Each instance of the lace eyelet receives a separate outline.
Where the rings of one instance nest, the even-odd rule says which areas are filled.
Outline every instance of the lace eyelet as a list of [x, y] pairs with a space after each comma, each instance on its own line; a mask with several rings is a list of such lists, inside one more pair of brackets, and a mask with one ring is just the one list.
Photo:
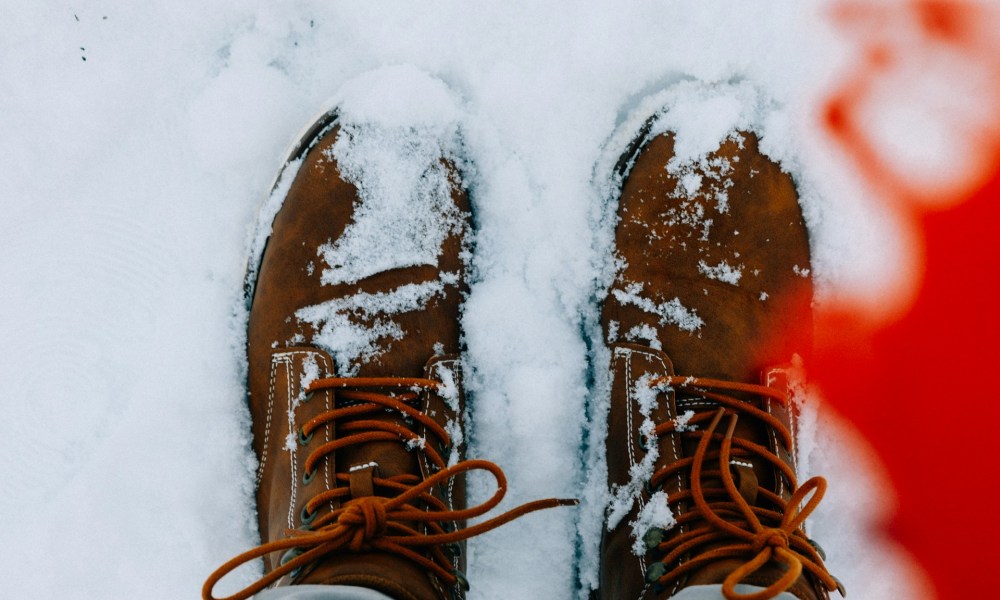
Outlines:
[[652, 527], [643, 535], [643, 540], [647, 550], [654, 550], [661, 544], [665, 535], [665, 530], [657, 527]]
[[305, 505], [300, 512], [300, 522], [302, 526], [307, 526], [311, 524], [315, 519], [318, 513], [318, 509], [316, 512], [310, 513], [308, 509], [308, 505]]
[[301, 446], [305, 446], [309, 444], [312, 440], [315, 432], [310, 433], [307, 437], [304, 433], [304, 429], [300, 428], [298, 431], [298, 442]]
[[453, 574], [456, 578], [456, 585], [466, 592], [470, 591], [470, 585], [464, 573], [458, 569], [453, 570]]
[[307, 485], [311, 483], [315, 477], [317, 471], [307, 472], [309, 471], [303, 473], [302, 484]]
[[[280, 560], [280, 565], [283, 565], [304, 553], [300, 548], [294, 547], [284, 553]], [[302, 573], [302, 567], [295, 568], [289, 573], [289, 577], [294, 580]]]
[[280, 565], [284, 565], [286, 564], [303, 553], [301, 549], [297, 547], [293, 547], [285, 552], [280, 559]]
[[838, 578], [831, 576], [837, 585], [838, 592], [840, 593], [842, 597], [846, 597], [846, 589], [844, 585]]
[[824, 561], [828, 560], [827, 559], [826, 553], [819, 543], [812, 539], [807, 539], [808, 543], [810, 544], [820, 557]]
[[649, 565], [646, 571], [645, 578], [646, 582], [652, 584], [657, 582], [667, 571], [666, 567], [662, 562], [656, 561]]

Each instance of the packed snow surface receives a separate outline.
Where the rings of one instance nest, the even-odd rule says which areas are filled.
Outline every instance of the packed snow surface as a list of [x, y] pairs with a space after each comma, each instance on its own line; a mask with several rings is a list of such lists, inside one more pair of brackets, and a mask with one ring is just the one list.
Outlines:
[[[270, 220], [299, 165], [289, 165], [271, 193], [287, 145], [317, 112], [336, 104], [356, 123], [333, 151], [372, 203], [349, 236], [318, 249], [316, 267], [330, 283], [355, 281], [380, 268], [430, 262], [442, 229], [428, 224], [425, 211], [404, 212], [382, 244], [370, 249], [382, 204], [432, 205], [448, 174], [432, 157], [447, 155], [459, 166], [473, 202], [475, 233], [471, 288], [464, 312], [470, 455], [499, 462], [511, 483], [506, 506], [543, 496], [580, 497], [583, 505], [532, 514], [469, 543], [471, 599], [574, 598], [595, 581], [596, 549], [609, 491], [601, 487], [602, 362], [607, 357], [595, 328], [598, 291], [609, 277], [610, 167], [639, 122], [667, 106], [656, 127], [677, 132], [676, 172], [688, 193], [711, 186], [720, 212], [726, 209], [725, 164], [706, 164], [708, 154], [737, 129], [758, 131], [762, 149], [795, 176], [811, 230], [820, 301], [892, 276], [900, 245], [895, 227], [835, 159], [817, 129], [816, 102], [849, 60], [851, 50], [828, 24], [824, 0], [731, 3], [719, 0], [350, 2], [249, 0], [243, 3], [5, 2], [0, 28], [0, 209], [0, 343], [0, 523], [0, 597], [82, 599], [196, 597], [209, 571], [255, 543], [254, 473], [244, 387], [244, 273], [269, 233], [253, 224]], [[802, 428], [804, 474], [825, 473], [831, 489], [811, 526], [854, 598], [919, 598], [909, 558], [870, 530], [889, 507], [882, 477], [846, 426], [815, 402], [806, 406]], [[337, 321], [346, 311], [419, 307], [444, 280], [374, 298], [349, 298], [302, 310], [343, 354], [374, 352], [370, 336], [399, 336], [388, 317], [383, 330], [344, 334]], [[698, 329], [698, 317], [670, 299], [647, 299], [633, 294], [668, 321]], [[353, 152], [351, 145], [374, 143], [407, 159], [395, 171]], [[738, 279], [738, 264], [705, 265], [708, 277]], [[256, 573], [249, 567], [225, 580], [221, 593], [247, 583]], [[636, 526], [667, 523], [669, 516], [649, 508]], [[473, 498], [491, 494], [488, 482], [471, 480]], [[653, 342], [650, 331], [620, 332]]]

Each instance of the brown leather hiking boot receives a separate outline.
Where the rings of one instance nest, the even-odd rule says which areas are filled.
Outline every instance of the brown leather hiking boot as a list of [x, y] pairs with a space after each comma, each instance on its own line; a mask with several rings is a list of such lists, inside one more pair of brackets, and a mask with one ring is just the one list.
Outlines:
[[619, 269], [602, 308], [602, 324], [611, 354], [612, 388], [607, 440], [609, 482], [613, 496], [601, 547], [600, 600], [680, 597], [820, 600], [839, 586], [824, 568], [820, 549], [806, 536], [802, 523], [822, 497], [826, 482], [816, 477], [799, 487], [795, 474], [795, 407], [791, 399], [789, 363], [810, 349], [812, 288], [808, 237], [791, 178], [759, 151], [756, 136], [747, 132], [729, 138], [716, 152], [692, 165], [670, 164], [675, 148], [672, 134], [650, 135], [651, 120], [618, 164], [622, 184], [615, 241]]
[[[209, 577], [202, 594], [208, 600], [217, 581], [238, 565], [263, 556], [265, 576], [231, 598], [245, 598], [271, 585], [322, 584], [356, 586], [376, 590], [397, 600], [451, 600], [464, 597], [464, 540], [529, 511], [564, 503], [552, 500], [533, 503], [464, 530], [464, 520], [484, 514], [499, 502], [507, 487], [500, 469], [487, 461], [464, 461], [463, 400], [459, 316], [466, 284], [470, 206], [451, 163], [440, 148], [414, 131], [380, 136], [379, 130], [342, 124], [332, 112], [315, 123], [292, 154], [261, 217], [275, 215], [259, 268], [249, 276], [248, 382], [255, 450], [259, 459], [257, 502], [262, 545], [229, 561]], [[497, 495], [478, 507], [465, 507], [464, 472], [483, 469], [497, 478]]]

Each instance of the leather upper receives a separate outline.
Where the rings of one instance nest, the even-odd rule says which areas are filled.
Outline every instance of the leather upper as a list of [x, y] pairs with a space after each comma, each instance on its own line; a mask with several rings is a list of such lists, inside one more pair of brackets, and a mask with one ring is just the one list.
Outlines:
[[[755, 134], [740, 133], [723, 142], [718, 150], [688, 165], [674, 161], [673, 134], [648, 135], [651, 122], [619, 164], [622, 185], [615, 238], [615, 255], [619, 268], [602, 306], [601, 321], [611, 354], [611, 398], [607, 440], [609, 486], [612, 493], [609, 521], [602, 542], [600, 600], [667, 598], [690, 585], [719, 584], [749, 558], [719, 558], [674, 578], [660, 577], [702, 553], [734, 543], [723, 534], [717, 542], [703, 544], [650, 571], [652, 564], [665, 558], [657, 549], [670, 547], [671, 541], [706, 525], [692, 499], [691, 463], [713, 414], [720, 414], [721, 423], [703, 452], [705, 460], [700, 482], [711, 502], [723, 502], [725, 495], [719, 473], [720, 442], [728, 422], [733, 422], [734, 453], [727, 469], [742, 498], [754, 506], [775, 510], [775, 502], [766, 500], [768, 491], [786, 503], [795, 489], [795, 404], [749, 391], [725, 391], [735, 409], [713, 398], [714, 391], [670, 379], [673, 375], [760, 385], [790, 398], [787, 369], [776, 368], [808, 355], [812, 336], [809, 238], [791, 177], [760, 152]], [[828, 595], [814, 576], [804, 574], [787, 590], [802, 600], [820, 600]], [[772, 562], [740, 582], [767, 588], [784, 573], [784, 566]], [[642, 542], [649, 531], [649, 514], [664, 522], [653, 535], [664, 544]], [[747, 443], [761, 447], [788, 468], [780, 469], [764, 456], [748, 449]], [[646, 505], [670, 499], [668, 518]], [[804, 545], [806, 539], [800, 531], [794, 544]], [[670, 473], [659, 480], [653, 474]]]
[[[257, 499], [261, 539], [265, 543], [286, 538], [286, 530], [308, 527], [303, 518], [320, 519], [353, 498], [390, 493], [374, 484], [375, 478], [425, 477], [436, 469], [419, 450], [399, 439], [357, 444], [323, 455], [312, 478], [306, 481], [305, 462], [318, 447], [350, 434], [361, 420], [374, 420], [412, 431], [423, 439], [435, 439], [406, 416], [392, 411], [343, 418], [315, 429], [306, 444], [299, 440], [301, 426], [318, 416], [353, 404], [326, 388], [307, 395], [309, 383], [335, 376], [422, 378], [449, 384], [452, 398], [424, 390], [406, 404], [426, 415], [451, 434], [455, 447], [437, 449], [452, 463], [463, 456], [463, 397], [461, 383], [459, 309], [467, 288], [465, 280], [469, 204], [451, 166], [443, 159], [435, 166], [447, 177], [453, 213], [462, 218], [443, 241], [435, 264], [419, 264], [377, 272], [354, 282], [323, 282], [324, 264], [321, 248], [337, 242], [354, 222], [362, 198], [356, 185], [343, 175], [333, 150], [342, 128], [330, 118], [326, 128], [314, 127], [302, 145], [301, 162], [273, 223], [254, 283], [248, 330], [248, 380], [255, 449], [259, 460]], [[400, 600], [435, 600], [462, 596], [462, 591], [443, 584], [413, 562], [387, 553], [344, 551], [278, 583], [335, 583], [373, 588]], [[335, 315], [350, 327], [371, 331], [390, 321], [394, 332], [374, 341], [377, 349], [340, 364], [317, 341], [321, 325], [302, 316], [308, 307], [337, 306], [348, 306]], [[387, 313], [354, 307], [343, 299], [375, 299], [427, 283], [434, 292], [412, 305]], [[464, 485], [461, 475], [432, 493], [450, 508], [465, 507]], [[318, 493], [341, 486], [351, 493], [308, 510], [305, 504]], [[464, 544], [458, 544], [452, 567], [464, 571]], [[283, 557], [277, 552], [265, 558], [265, 572], [274, 569]], [[401, 391], [377, 388], [370, 391], [395, 398]]]

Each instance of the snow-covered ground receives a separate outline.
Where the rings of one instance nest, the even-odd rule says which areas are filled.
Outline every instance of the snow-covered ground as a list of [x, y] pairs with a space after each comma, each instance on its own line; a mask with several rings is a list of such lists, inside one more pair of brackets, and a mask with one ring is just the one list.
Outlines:
[[[242, 378], [242, 279], [255, 215], [291, 139], [343, 86], [398, 107], [420, 104], [428, 80], [449, 91], [462, 135], [477, 229], [474, 281], [464, 317], [472, 376], [473, 455], [499, 461], [512, 484], [508, 504], [541, 497], [582, 495], [587, 466], [588, 318], [595, 309], [594, 286], [606, 263], [599, 224], [603, 200], [595, 170], [613, 133], [657, 93], [676, 105], [670, 118], [693, 153], [709, 148], [735, 126], [757, 128], [765, 150], [796, 175], [812, 231], [821, 303], [839, 292], [890, 288], [903, 247], [896, 229], [846, 172], [816, 126], [818, 101], [851, 59], [853, 50], [829, 25], [824, 1], [725, 2], [716, 0], [638, 1], [349, 2], [249, 0], [243, 2], [3, 2], [0, 32], [0, 462], [0, 598], [195, 598], [206, 575], [222, 561], [256, 543], [248, 421]], [[821, 408], [808, 414], [803, 442], [809, 472], [828, 475], [831, 489], [812, 526], [854, 599], [918, 598], [918, 580], [907, 557], [869, 529], [893, 504], [880, 475], [847, 425]], [[470, 543], [472, 599], [572, 598], [593, 575], [594, 504], [533, 514]], [[253, 575], [243, 571], [227, 583], [230, 590]]]

